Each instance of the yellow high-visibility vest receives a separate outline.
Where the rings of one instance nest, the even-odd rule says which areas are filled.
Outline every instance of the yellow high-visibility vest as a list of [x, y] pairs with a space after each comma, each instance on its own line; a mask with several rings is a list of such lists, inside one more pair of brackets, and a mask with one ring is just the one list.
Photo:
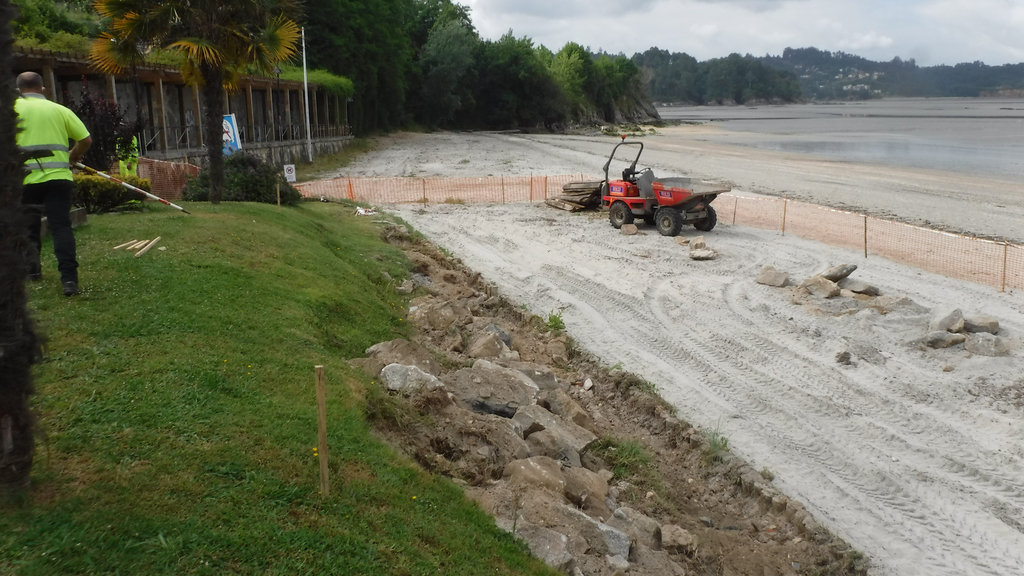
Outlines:
[[14, 108], [19, 118], [19, 131], [16, 137], [16, 142], [22, 153], [32, 155], [24, 164], [28, 173], [22, 182], [27, 185], [61, 179], [66, 180], [74, 180], [69, 165], [69, 142], [82, 140], [90, 135], [83, 122], [68, 108], [48, 100], [41, 94], [29, 93], [15, 100]]

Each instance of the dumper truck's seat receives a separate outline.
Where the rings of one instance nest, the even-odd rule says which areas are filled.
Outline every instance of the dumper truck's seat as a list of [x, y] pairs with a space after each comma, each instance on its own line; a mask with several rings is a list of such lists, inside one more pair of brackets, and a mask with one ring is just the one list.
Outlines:
[[641, 172], [637, 178], [637, 184], [641, 198], [654, 198], [653, 183], [655, 179], [652, 170], [646, 170]]

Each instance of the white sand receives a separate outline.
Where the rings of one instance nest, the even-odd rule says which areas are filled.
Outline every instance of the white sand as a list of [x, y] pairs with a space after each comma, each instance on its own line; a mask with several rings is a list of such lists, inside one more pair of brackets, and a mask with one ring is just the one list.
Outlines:
[[[779, 234], [723, 224], [704, 236], [719, 258], [697, 263], [673, 240], [641, 225], [642, 235], [622, 236], [599, 214], [571, 214], [540, 205], [512, 205], [408, 205], [389, 208], [539, 316], [560, 310], [573, 338], [610, 365], [618, 363], [649, 380], [693, 424], [725, 434], [732, 449], [757, 469], [768, 468], [782, 491], [804, 503], [820, 522], [869, 556], [879, 575], [1024, 575], [1024, 297], [942, 277], [888, 261]], [[917, 222], [926, 220], [984, 235], [1023, 238], [1024, 200], [1005, 193], [1005, 183], [974, 181], [971, 199], [962, 194], [966, 178], [953, 174], [842, 164], [701, 142], [703, 128], [685, 126], [646, 139], [648, 158], [658, 174], [722, 178], [741, 190], [780, 194]], [[561, 174], [581, 172], [595, 180], [614, 139], [590, 137], [434, 134], [397, 136], [345, 175], [416, 175]], [[869, 309], [840, 316], [792, 303], [789, 290], [758, 285], [752, 280], [765, 264], [789, 273], [796, 282], [842, 262], [859, 265], [853, 277], [879, 286], [888, 314]], [[1002, 337], [1014, 347], [1010, 356], [996, 358], [972, 355], [962, 347], [936, 351], [918, 345], [931, 317], [959, 308], [967, 315], [986, 314], [1000, 320]], [[843, 351], [851, 354], [851, 365], [836, 362]]]

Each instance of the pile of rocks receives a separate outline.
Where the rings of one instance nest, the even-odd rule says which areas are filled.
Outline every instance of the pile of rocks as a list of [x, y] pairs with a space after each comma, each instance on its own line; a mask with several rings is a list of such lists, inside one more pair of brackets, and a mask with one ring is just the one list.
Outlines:
[[[923, 337], [911, 343], [937, 349], [949, 348], [963, 344], [965, 349], [973, 354], [988, 356], [1004, 356], [1010, 354], [1011, 344], [998, 335], [1000, 328], [998, 319], [984, 315], [966, 317], [960, 309], [933, 314]], [[877, 298], [882, 294], [878, 288], [868, 283], [849, 277], [858, 267], [850, 264], [841, 264], [805, 279], [795, 287], [794, 302], [807, 304], [807, 296], [826, 300], [844, 296], [848, 302], [830, 308], [834, 313], [841, 314], [855, 312], [859, 306], [869, 306], [884, 310], [893, 304], [912, 305], [907, 299], [899, 297], [881, 303]], [[793, 286], [789, 275], [766, 265], [754, 280], [760, 284], [777, 287]]]
[[[757, 574], [794, 574], [794, 556], [821, 567], [842, 560], [849, 548], [820, 527], [798, 502], [788, 500], [747, 464], [726, 454], [718, 476], [703, 481], [716, 483], [716, 494], [678, 487], [703, 503], [737, 496], [736, 510], [723, 527], [709, 516], [683, 517], [669, 512], [668, 498], [616, 478], [593, 447], [607, 437], [618, 412], [633, 413], [650, 441], [678, 448], [690, 461], [699, 457], [705, 436], [673, 416], [671, 409], [658, 398], [621, 384], [632, 376], [586, 365], [565, 335], [507, 303], [470, 272], [424, 245], [409, 253], [417, 274], [399, 290], [426, 293], [412, 300], [408, 319], [418, 330], [414, 338], [379, 343], [351, 362], [375, 378], [392, 399], [424, 416], [390, 430], [397, 444], [427, 469], [453, 478], [504, 528], [525, 541], [534, 555], [569, 575], [668, 574], [691, 574], [693, 567], [717, 564], [734, 541], [761, 548], [774, 544], [779, 552], [755, 561]], [[848, 568], [835, 574], [857, 574], [858, 570]], [[746, 518], [743, 529], [734, 518]], [[580, 373], [583, 364], [593, 377]]]

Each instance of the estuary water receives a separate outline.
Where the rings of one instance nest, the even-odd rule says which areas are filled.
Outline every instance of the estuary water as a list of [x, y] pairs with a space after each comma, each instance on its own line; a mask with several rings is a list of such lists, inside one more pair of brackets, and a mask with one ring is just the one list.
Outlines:
[[970, 98], [942, 99], [885, 99], [860, 102], [766, 106], [662, 106], [658, 110], [664, 120], [705, 123], [722, 129], [708, 136], [708, 140], [763, 149], [810, 155], [832, 160], [915, 168], [936, 169], [1008, 180], [1024, 184], [1024, 99]]

